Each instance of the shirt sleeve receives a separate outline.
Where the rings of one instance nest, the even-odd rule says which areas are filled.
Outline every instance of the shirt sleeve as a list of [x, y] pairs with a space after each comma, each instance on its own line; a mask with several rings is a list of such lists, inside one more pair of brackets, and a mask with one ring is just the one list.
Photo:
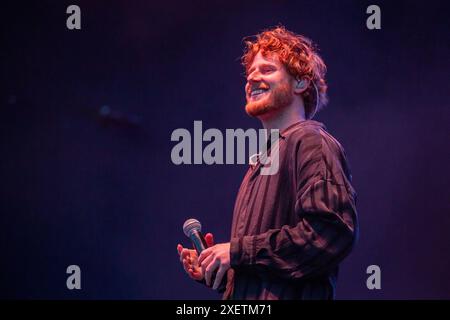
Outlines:
[[231, 264], [232, 268], [249, 267], [257, 267], [268, 268], [283, 278], [296, 279], [322, 274], [334, 269], [351, 250], [357, 237], [356, 194], [350, 183], [351, 177], [342, 147], [334, 138], [326, 139], [319, 133], [312, 133], [306, 136], [297, 144], [295, 149], [292, 169], [296, 187], [295, 212], [300, 218], [298, 223], [293, 226], [286, 225], [278, 229], [273, 229], [261, 234], [231, 239], [230, 251], [231, 257]]

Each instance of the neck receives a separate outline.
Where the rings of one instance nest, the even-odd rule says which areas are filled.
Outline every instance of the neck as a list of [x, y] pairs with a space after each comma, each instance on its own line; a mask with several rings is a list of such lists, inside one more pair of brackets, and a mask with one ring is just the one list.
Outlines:
[[305, 114], [303, 106], [299, 107], [299, 106], [295, 107], [292, 105], [287, 107], [282, 110], [277, 110], [270, 114], [259, 117], [262, 123], [263, 127], [267, 130], [277, 129], [281, 132], [288, 127], [297, 122], [305, 120]]

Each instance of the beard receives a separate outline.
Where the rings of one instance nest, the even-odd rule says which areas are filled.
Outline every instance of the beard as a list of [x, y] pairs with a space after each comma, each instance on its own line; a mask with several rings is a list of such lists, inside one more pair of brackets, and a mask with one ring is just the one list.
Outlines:
[[258, 100], [254, 101], [250, 101], [247, 98], [247, 103], [245, 109], [248, 115], [255, 117], [261, 116], [277, 110], [283, 109], [291, 104], [294, 98], [292, 91], [291, 84], [289, 83], [282, 83], [277, 86], [272, 90], [270, 90], [266, 96]]

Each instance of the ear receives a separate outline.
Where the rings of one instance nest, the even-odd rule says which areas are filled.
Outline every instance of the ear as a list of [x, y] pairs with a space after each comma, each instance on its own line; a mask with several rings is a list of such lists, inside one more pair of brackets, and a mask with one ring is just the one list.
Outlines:
[[309, 86], [310, 82], [310, 80], [306, 78], [300, 78], [302, 79], [297, 79], [295, 80], [294, 89], [294, 93], [299, 94], [303, 93]]

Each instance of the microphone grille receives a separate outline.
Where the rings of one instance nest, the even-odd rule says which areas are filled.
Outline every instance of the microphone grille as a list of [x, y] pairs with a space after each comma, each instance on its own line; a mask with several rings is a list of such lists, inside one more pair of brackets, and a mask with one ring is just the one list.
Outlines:
[[186, 236], [189, 237], [194, 230], [201, 231], [201, 223], [197, 220], [192, 218], [187, 220], [186, 220], [184, 224], [183, 225], [183, 231]]

